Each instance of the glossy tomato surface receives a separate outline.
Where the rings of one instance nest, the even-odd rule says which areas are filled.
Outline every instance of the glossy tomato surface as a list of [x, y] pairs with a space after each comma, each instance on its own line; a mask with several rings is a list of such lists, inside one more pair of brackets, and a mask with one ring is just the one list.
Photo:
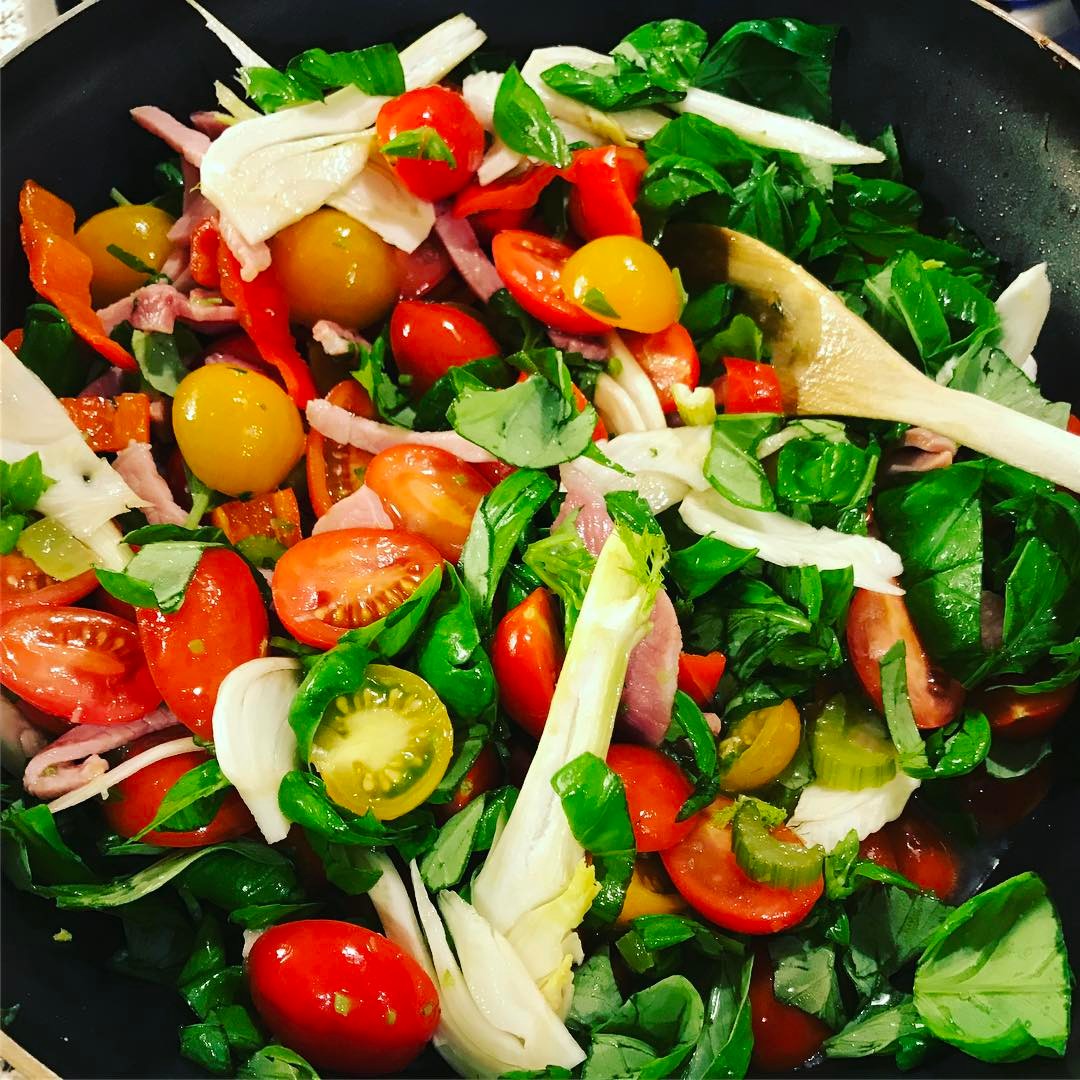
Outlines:
[[752, 1066], [756, 1070], [767, 1073], [783, 1073], [797, 1068], [815, 1055], [832, 1032], [822, 1021], [798, 1008], [780, 1002], [775, 996], [773, 965], [766, 951], [762, 949], [756, 953], [753, 964], [750, 987], [751, 1025], [753, 1036]]
[[697, 351], [688, 331], [679, 323], [673, 323], [667, 328], [652, 334], [639, 334], [627, 332], [624, 336], [624, 340], [655, 388], [663, 411], [668, 414], [677, 410], [672, 388], [677, 384], [682, 384], [692, 390], [697, 387], [700, 377], [700, 363]]
[[608, 146], [576, 151], [568, 176], [573, 184], [568, 203], [569, 219], [575, 231], [586, 240], [612, 235], [642, 236], [642, 225], [634, 205], [647, 164], [645, 153], [638, 148]]
[[[363, 483], [367, 466], [374, 455], [356, 447], [329, 439], [312, 428], [307, 435], [306, 468], [310, 501], [316, 514], [321, 517], [337, 502], [358, 490]], [[335, 385], [327, 395], [327, 400], [357, 416], [373, 419], [377, 416], [374, 407], [368, 395], [355, 379], [349, 378]]]
[[5, 612], [19, 607], [36, 605], [49, 606], [66, 606], [74, 604], [88, 596], [97, 586], [97, 577], [92, 569], [66, 581], [59, 581], [46, 574], [30, 559], [15, 551], [0, 556], [0, 604]]
[[483, 323], [473, 315], [451, 304], [417, 301], [401, 301], [396, 306], [389, 321], [392, 352], [400, 372], [410, 378], [409, 388], [415, 395], [420, 396], [440, 377], [452, 368], [476, 359], [500, 355], [501, 350]]
[[948, 901], [957, 888], [960, 871], [959, 860], [954, 850], [937, 827], [915, 810], [908, 809], [900, 817], [860, 842], [860, 856], [889, 869], [896, 870], [921, 888], [936, 895], [943, 901]]
[[1012, 688], [998, 688], [979, 694], [974, 704], [987, 715], [995, 738], [1017, 741], [1036, 738], [1048, 734], [1069, 709], [1076, 697], [1079, 684], [1074, 682], [1055, 690], [1026, 694]]
[[608, 765], [623, 781], [637, 851], [645, 853], [663, 851], [682, 841], [694, 829], [694, 818], [677, 821], [680, 810], [693, 791], [693, 787], [680, 767], [670, 758], [654, 748], [630, 744], [613, 744], [609, 749], [606, 760]]
[[440, 1015], [438, 992], [428, 975], [404, 950], [381, 935], [349, 922], [311, 919], [273, 926], [257, 939], [247, 959], [250, 992], [259, 1015], [276, 1038], [305, 1057], [314, 1067], [351, 1076], [387, 1076], [406, 1067], [421, 1051], [435, 1031]]

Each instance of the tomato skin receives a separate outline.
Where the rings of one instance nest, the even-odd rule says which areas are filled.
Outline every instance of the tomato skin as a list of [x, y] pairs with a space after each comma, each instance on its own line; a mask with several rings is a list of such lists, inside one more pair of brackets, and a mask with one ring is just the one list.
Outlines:
[[455, 157], [454, 167], [444, 161], [397, 157], [389, 159], [399, 179], [417, 197], [433, 202], [453, 195], [466, 186], [480, 165], [484, 150], [484, 131], [460, 94], [440, 86], [433, 86], [408, 91], [383, 105], [377, 117], [376, 130], [379, 144], [385, 144], [404, 131], [425, 127], [435, 129]]
[[991, 837], [999, 836], [1030, 815], [1049, 793], [1056, 771], [1055, 759], [1052, 755], [1030, 771], [1018, 777], [1007, 779], [992, 777], [982, 767], [953, 781], [961, 801], [977, 819], [981, 833]]
[[628, 886], [622, 907], [616, 921], [617, 925], [624, 925], [643, 915], [670, 914], [683, 914], [689, 911], [687, 904], [672, 884], [657, 855], [639, 853], [635, 858], [632, 876]]
[[1067, 431], [1073, 434], [1080, 435], [1080, 419], [1074, 414], [1070, 414], [1067, 424]]
[[798, 1008], [780, 1002], [775, 996], [773, 980], [773, 965], [766, 951], [762, 949], [756, 952], [752, 969], [749, 993], [753, 1037], [752, 1068], [769, 1073], [788, 1072], [798, 1067], [815, 1055], [832, 1032], [822, 1021]]
[[389, 515], [400, 527], [429, 541], [447, 560], [457, 563], [471, 526], [473, 517], [482, 499], [491, 489], [487, 481], [469, 465], [447, 451], [437, 447], [402, 444], [379, 452], [368, 465], [365, 482], [381, 499]]
[[[211, 759], [200, 750], [162, 760], [147, 766], [114, 786], [102, 808], [109, 827], [122, 836], [132, 837], [152, 821], [168, 791], [182, 775]], [[188, 831], [153, 830], [143, 836], [143, 842], [171, 848], [193, 848], [235, 839], [252, 830], [256, 825], [237, 791], [229, 790], [213, 818], [207, 825]], [[179, 736], [179, 729], [170, 729], [141, 737], [125, 749], [124, 758], [130, 758], [156, 745]]]
[[190, 582], [180, 609], [169, 614], [149, 607], [137, 610], [139, 637], [153, 678], [165, 701], [180, 722], [202, 738], [212, 739], [212, 715], [220, 683], [233, 669], [248, 661], [266, 655], [269, 636], [269, 618], [250, 570], [239, 555], [226, 549], [206, 549]]
[[527, 214], [535, 207], [543, 191], [556, 177], [558, 171], [551, 165], [538, 165], [519, 175], [500, 178], [486, 185], [474, 181], [466, 188], [459, 192], [454, 202], [453, 213], [456, 218], [495, 212], [509, 211]]
[[677, 408], [673, 393], [674, 385], [682, 383], [692, 390], [696, 388], [700, 380], [700, 364], [698, 354], [688, 331], [679, 323], [674, 323], [665, 329], [653, 334], [624, 333], [623, 339], [655, 387], [662, 408], [665, 413], [675, 412]]
[[271, 582], [275, 610], [287, 630], [303, 643], [330, 649], [347, 630], [373, 622], [401, 604], [442, 560], [438, 551], [426, 541], [407, 532], [360, 528], [324, 532], [302, 540], [279, 559]]
[[474, 316], [450, 304], [415, 301], [403, 301], [396, 304], [390, 320], [391, 346], [399, 371], [411, 377], [410, 391], [417, 396], [423, 394], [440, 377], [452, 368], [476, 359], [500, 355], [501, 350], [485, 326]]
[[563, 294], [560, 272], [574, 251], [566, 245], [539, 234], [522, 230], [506, 230], [493, 237], [492, 255], [499, 274], [511, 295], [529, 313], [552, 328], [573, 334], [600, 334], [608, 331], [608, 326], [569, 301]]
[[550, 595], [545, 588], [538, 588], [500, 620], [492, 640], [491, 657], [503, 708], [520, 727], [535, 739], [539, 739], [544, 729], [564, 654], [562, 637], [555, 620]]
[[392, 249], [397, 265], [399, 284], [399, 299], [416, 299], [428, 293], [450, 273], [452, 266], [449, 256], [442, 244], [435, 237], [430, 237], [412, 252], [408, 253], [396, 248]]
[[1000, 688], [980, 693], [975, 703], [987, 716], [995, 737], [1012, 741], [1037, 738], [1046, 734], [1054, 727], [1075, 700], [1080, 683], [1075, 682], [1055, 690], [1032, 694], [1023, 694], [1011, 688]]
[[911, 810], [906, 810], [899, 818], [889, 823], [860, 843], [860, 856], [902, 874], [921, 888], [946, 901], [955, 892], [959, 879], [959, 863], [955, 853], [938, 828], [921, 815]]
[[462, 810], [478, 796], [493, 789], [498, 786], [502, 777], [502, 768], [497, 755], [489, 743], [482, 751], [459, 785], [450, 801], [443, 806], [433, 807], [437, 820], [445, 820]]
[[611, 235], [625, 235], [642, 238], [642, 225], [634, 205], [647, 164], [645, 154], [638, 148], [608, 146], [576, 151], [567, 176], [574, 186], [569, 197], [568, 210], [570, 221], [576, 232], [587, 241]]
[[66, 581], [59, 581], [42, 572], [34, 562], [15, 551], [0, 556], [0, 604], [5, 612], [28, 606], [70, 606], [85, 598], [97, 587], [97, 577], [92, 569]]
[[[781, 889], [750, 879], [737, 864], [732, 848], [731, 823], [720, 827], [715, 820], [718, 813], [731, 805], [732, 799], [721, 796], [694, 818], [694, 829], [682, 842], [661, 853], [662, 860], [674, 884], [685, 900], [703, 916], [724, 929], [754, 935], [776, 933], [796, 925], [806, 917], [823, 892], [823, 878], [795, 890]], [[774, 836], [786, 842], [802, 843], [797, 835], [783, 825], [771, 831]]]
[[[374, 455], [351, 445], [338, 443], [327, 438], [313, 428], [307, 434], [306, 453], [306, 471], [310, 501], [317, 516], [322, 517], [337, 502], [356, 491], [362, 485], [364, 472]], [[369, 396], [356, 380], [348, 378], [334, 386], [326, 397], [330, 403], [346, 409], [355, 415], [371, 419], [376, 419], [376, 412]]]
[[677, 764], [661, 752], [650, 747], [627, 744], [614, 744], [609, 749], [606, 760], [608, 765], [623, 780], [637, 852], [660, 852], [680, 842], [693, 830], [695, 822], [692, 817], [684, 821], [676, 821], [678, 813], [693, 791], [693, 787]]
[[173, 247], [167, 235], [175, 220], [161, 208], [151, 205], [126, 204], [111, 207], [96, 214], [81, 225], [75, 235], [75, 243], [90, 259], [93, 266], [91, 293], [96, 306], [105, 306], [128, 295], [148, 281], [148, 275], [132, 268], [113, 256], [106, 248], [113, 244], [132, 254], [154, 270], [159, 270]]
[[718, 404], [722, 402], [725, 411], [734, 414], [762, 412], [780, 414], [784, 412], [782, 394], [775, 369], [771, 365], [740, 358], [724, 357], [722, 362], [727, 373], [714, 381], [713, 386]]
[[161, 696], [154, 684], [140, 646], [135, 625], [109, 614], [81, 608], [32, 606], [14, 610], [0, 626], [0, 683], [44, 712], [80, 723], [120, 723], [140, 718], [160, 704]]
[[924, 648], [902, 597], [857, 589], [849, 608], [846, 632], [848, 649], [854, 669], [866, 693], [880, 713], [882, 709], [882, 699], [879, 661], [897, 640], [904, 640], [906, 647], [906, 664], [908, 689], [916, 725], [922, 729], [935, 729], [950, 723], [957, 715], [966, 695], [963, 686], [932, 663]]
[[711, 707], [712, 701], [726, 666], [726, 658], [723, 653], [713, 652], [706, 654], [696, 654], [680, 652], [678, 668], [678, 688], [691, 697], [700, 708], [705, 709]]
[[434, 1033], [440, 1017], [439, 995], [429, 976], [407, 953], [388, 939], [362, 927], [338, 920], [310, 919], [273, 926], [255, 941], [247, 960], [251, 996], [258, 1013], [276, 1037], [308, 1059], [316, 1068], [356, 1076], [386, 1076], [404, 1069], [418, 1055]]

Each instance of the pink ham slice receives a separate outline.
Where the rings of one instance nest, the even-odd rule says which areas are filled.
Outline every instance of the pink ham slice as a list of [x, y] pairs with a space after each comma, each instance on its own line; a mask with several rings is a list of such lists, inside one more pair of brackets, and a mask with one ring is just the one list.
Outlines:
[[322, 319], [314, 323], [311, 330], [313, 339], [319, 344], [328, 356], [335, 356], [346, 355], [356, 346], [361, 345], [366, 347], [368, 343], [357, 333], [331, 320]]
[[119, 452], [113, 466], [135, 494], [147, 503], [143, 510], [150, 524], [185, 524], [188, 515], [174, 500], [168, 485], [158, 470], [149, 444], [133, 442]]
[[182, 123], [160, 108], [153, 106], [141, 106], [132, 109], [129, 114], [141, 127], [160, 138], [192, 165], [199, 167], [211, 141], [207, 135]]
[[135, 329], [149, 332], [172, 333], [177, 319], [205, 325], [231, 325], [237, 321], [236, 308], [221, 301], [220, 296], [196, 288], [187, 296], [172, 285], [160, 282], [142, 287], [127, 297], [97, 312], [107, 333], [123, 322], [128, 320]]
[[951, 465], [959, 446], [951, 439], [921, 427], [910, 427], [904, 434], [901, 446], [893, 450], [887, 455], [886, 472], [891, 475], [913, 472], [926, 472]]
[[394, 529], [394, 523], [387, 513], [379, 497], [376, 492], [362, 485], [359, 489], [333, 505], [315, 524], [312, 530], [313, 534], [344, 529], [361, 528]]
[[493, 294], [505, 286], [494, 265], [482, 251], [474, 231], [466, 218], [455, 218], [449, 210], [444, 210], [436, 215], [435, 229], [454, 265], [466, 283], [482, 301], [487, 302]]
[[609, 350], [601, 339], [567, 334], [554, 329], [547, 329], [548, 337], [554, 346], [564, 352], [572, 352], [580, 354], [584, 359], [598, 362], [607, 360], [609, 356]]

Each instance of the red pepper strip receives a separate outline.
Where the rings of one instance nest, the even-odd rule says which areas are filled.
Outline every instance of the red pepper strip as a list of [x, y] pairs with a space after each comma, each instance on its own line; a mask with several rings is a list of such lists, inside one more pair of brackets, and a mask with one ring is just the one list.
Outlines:
[[710, 706], [718, 685], [726, 666], [726, 656], [719, 652], [703, 654], [680, 653], [678, 668], [678, 688], [688, 695], [703, 709]]
[[1080, 435], [1080, 418], [1074, 415], [1070, 415], [1067, 425], [1067, 431], [1076, 435]]
[[587, 241], [611, 235], [626, 235], [642, 238], [642, 225], [634, 205], [647, 164], [645, 153], [635, 148], [607, 146], [576, 151], [572, 165], [563, 174], [574, 186], [570, 196], [568, 209], [571, 223], [579, 234]]
[[473, 181], [456, 196], [452, 212], [455, 217], [464, 217], [486, 210], [528, 210], [534, 207], [543, 191], [559, 172], [553, 166], [543, 165], [531, 169], [522, 175], [498, 180], [486, 185], [480, 185], [478, 181]]
[[114, 398], [98, 397], [59, 398], [59, 400], [72, 420], [83, 434], [90, 448], [98, 453], [117, 452], [126, 448], [131, 441], [148, 443], [150, 427], [150, 403], [147, 395], [139, 393], [127, 393]]
[[775, 369], [770, 365], [739, 358], [724, 357], [723, 361], [726, 371], [723, 381], [723, 402], [725, 411], [729, 413], [783, 413], [783, 400], [780, 385]]
[[220, 242], [220, 237], [215, 220], [208, 217], [196, 227], [192, 234], [190, 242], [190, 272], [196, 283], [205, 288], [213, 289], [218, 287], [220, 278], [218, 267], [218, 253]]
[[254, 536], [266, 537], [276, 540], [287, 548], [297, 543], [301, 538], [299, 509], [295, 494], [291, 489], [282, 489], [246, 500], [237, 500], [223, 504], [212, 511], [211, 522], [223, 531], [231, 544], [238, 544], [241, 540]]
[[115, 366], [130, 370], [138, 368], [134, 359], [121, 345], [109, 338], [91, 304], [90, 291], [93, 263], [74, 241], [74, 211], [71, 206], [31, 180], [26, 180], [20, 193], [19, 206], [21, 218], [20, 235], [29, 265], [31, 281], [36, 292], [55, 306], [67, 319], [75, 333]]
[[13, 352], [17, 354], [22, 344], [24, 333], [21, 328], [16, 328], [11, 331], [2, 339], [4, 344]]
[[221, 294], [236, 308], [240, 324], [254, 343], [264, 361], [274, 367], [281, 377], [290, 396], [299, 408], [303, 409], [309, 400], [318, 396], [309, 368], [297, 350], [290, 328], [287, 301], [272, 266], [261, 272], [250, 282], [243, 281], [239, 262], [224, 243], [218, 243], [218, 264]]

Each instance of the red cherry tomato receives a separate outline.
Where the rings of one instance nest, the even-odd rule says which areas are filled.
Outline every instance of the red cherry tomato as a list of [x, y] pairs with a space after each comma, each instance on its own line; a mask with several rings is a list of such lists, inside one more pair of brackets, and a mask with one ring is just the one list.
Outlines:
[[922, 644], [902, 597], [858, 589], [849, 608], [846, 634], [849, 653], [856, 673], [865, 691], [880, 713], [882, 706], [879, 659], [899, 640], [905, 641], [908, 690], [917, 727], [931, 729], [944, 726], [954, 719], [963, 703], [965, 692], [962, 685], [931, 662]]
[[440, 86], [432, 86], [408, 91], [383, 105], [375, 122], [379, 145], [389, 142], [404, 132], [425, 127], [433, 129], [443, 140], [453, 155], [454, 166], [445, 161], [398, 157], [388, 159], [403, 184], [417, 197], [433, 202], [453, 195], [466, 186], [479, 166], [484, 152], [484, 133], [482, 127], [459, 94]]
[[559, 279], [562, 268], [573, 252], [567, 245], [536, 233], [508, 229], [496, 235], [492, 242], [492, 254], [499, 274], [514, 299], [531, 315], [553, 328], [572, 334], [600, 334], [609, 331], [609, 327], [566, 299]]
[[691, 697], [699, 707], [704, 709], [710, 707], [718, 685], [726, 667], [726, 656], [718, 651], [703, 655], [686, 653], [680, 653], [678, 669], [678, 688]]
[[636, 148], [608, 146], [576, 151], [567, 177], [574, 185], [568, 200], [568, 214], [575, 231], [586, 240], [612, 235], [642, 236], [641, 221], [634, 207], [642, 179], [648, 164], [644, 153]]
[[987, 715], [995, 736], [1008, 740], [1020, 740], [1036, 738], [1046, 734], [1053, 728], [1075, 700], [1080, 683], [1075, 682], [1055, 690], [1031, 694], [1023, 694], [1007, 687], [979, 693], [975, 705]]
[[722, 400], [725, 412], [733, 414], [761, 412], [770, 413], [783, 413], [783, 398], [775, 369], [770, 365], [739, 358], [723, 357], [723, 363], [727, 373], [713, 384], [718, 403]]
[[[107, 823], [115, 832], [125, 837], [134, 837], [153, 820], [165, 795], [181, 776], [209, 760], [209, 756], [201, 751], [194, 751], [159, 761], [140, 770], [112, 787], [103, 808]], [[254, 821], [236, 790], [228, 790], [215, 815], [206, 825], [187, 831], [156, 829], [144, 835], [143, 842], [172, 848], [192, 848], [235, 839], [254, 829]], [[180, 729], [171, 729], [142, 737], [126, 747], [124, 757], [132, 757], [154, 746], [178, 736]]]
[[673, 389], [679, 382], [692, 390], [698, 386], [700, 375], [700, 366], [698, 354], [688, 331], [680, 323], [674, 323], [666, 329], [653, 334], [642, 334], [625, 331], [623, 338], [639, 364], [653, 383], [664, 412], [668, 413], [676, 411]]
[[202, 738], [213, 739], [212, 716], [220, 683], [232, 670], [247, 661], [266, 655], [269, 633], [268, 616], [259, 591], [245, 562], [234, 552], [224, 549], [209, 549], [204, 552], [179, 610], [169, 613], [142, 607], [137, 612], [139, 636], [154, 682], [178, 720]]
[[1080, 418], [1073, 414], [1071, 414], [1067, 423], [1067, 430], [1071, 433], [1078, 435], [1080, 435]]
[[[683, 841], [660, 854], [666, 869], [682, 897], [702, 915], [724, 929], [749, 934], [769, 934], [788, 929], [803, 921], [823, 892], [823, 878], [794, 890], [778, 888], [752, 879], [738, 866], [732, 848], [732, 826], [718, 824], [718, 814], [731, 805], [732, 799], [721, 796], [693, 819], [694, 829]], [[774, 837], [786, 842], [802, 844], [799, 837], [784, 825], [771, 830]]]
[[435, 567], [443, 563], [438, 551], [425, 540], [405, 532], [361, 528], [329, 531], [305, 539], [286, 551], [275, 567], [272, 583], [275, 610], [287, 630], [304, 643], [325, 648], [333, 646], [345, 631], [376, 621], [402, 604]]
[[469, 532], [475, 512], [483, 498], [491, 489], [487, 481], [472, 467], [447, 451], [437, 447], [403, 444], [381, 451], [371, 462], [366, 473], [366, 485], [378, 494], [391, 518], [402, 528], [427, 540], [448, 560], [456, 563]]
[[1007, 779], [992, 777], [982, 767], [953, 781], [960, 799], [978, 821], [981, 832], [990, 837], [999, 836], [1030, 815], [1048, 794], [1056, 772], [1054, 756], [1043, 760], [1036, 768], [1018, 777]]
[[497, 755], [491, 745], [487, 745], [482, 751], [459, 785], [450, 801], [443, 806], [434, 807], [436, 817], [441, 820], [445, 820], [462, 810], [478, 796], [499, 786], [502, 775], [502, 768]]
[[753, 1039], [751, 1063], [756, 1071], [771, 1073], [785, 1073], [795, 1069], [815, 1055], [832, 1032], [821, 1020], [795, 1007], [780, 1002], [775, 996], [772, 963], [766, 951], [762, 949], [755, 954], [752, 970], [749, 993]]
[[407, 253], [397, 248], [393, 248], [393, 255], [397, 264], [399, 284], [399, 299], [415, 299], [425, 295], [446, 278], [452, 269], [452, 264], [444, 246], [435, 237], [429, 237], [412, 252]]
[[453, 213], [455, 217], [465, 217], [487, 212], [500, 211], [529, 212], [535, 207], [543, 191], [556, 177], [557, 171], [553, 166], [539, 165], [518, 176], [501, 178], [486, 185], [474, 181], [466, 188], [459, 192], [454, 202]]
[[82, 723], [120, 723], [140, 718], [160, 704], [161, 696], [154, 684], [141, 649], [135, 625], [109, 614], [80, 608], [35, 606], [18, 609], [5, 619], [0, 630], [0, 683], [44, 712]]
[[401, 301], [395, 307], [390, 320], [391, 345], [394, 358], [401, 373], [411, 378], [410, 388], [418, 397], [451, 368], [480, 358], [500, 355], [501, 350], [485, 326], [474, 316], [451, 304], [416, 301]]
[[492, 642], [491, 657], [503, 708], [520, 727], [538, 740], [546, 722], [563, 657], [562, 637], [556, 623], [549, 593], [544, 588], [538, 588], [503, 617], [496, 629]]
[[682, 841], [694, 828], [694, 817], [677, 822], [677, 815], [693, 791], [693, 787], [677, 764], [661, 752], [650, 747], [627, 744], [614, 744], [608, 749], [607, 764], [623, 781], [638, 853], [663, 851]]
[[494, 488], [515, 471], [516, 467], [500, 461], [483, 462], [473, 463], [473, 468]]
[[438, 991], [428, 975], [404, 950], [386, 938], [351, 922], [311, 919], [277, 925], [264, 932], [254, 943], [247, 961], [251, 998], [261, 1018], [277, 1039], [298, 1052], [317, 1068], [352, 1076], [387, 1076], [402, 1070], [415, 1059], [433, 1035], [440, 1016]]
[[[374, 455], [353, 446], [334, 442], [313, 429], [307, 434], [306, 467], [309, 496], [316, 515], [321, 517], [337, 502], [356, 491], [363, 484], [365, 470]], [[356, 380], [350, 378], [338, 383], [327, 395], [328, 402], [346, 409], [355, 415], [371, 419], [376, 418], [376, 413], [369, 397]]]
[[859, 856], [889, 870], [899, 872], [899, 867], [891, 836], [887, 830], [883, 828], [862, 840], [859, 846]]
[[955, 892], [959, 878], [959, 865], [956, 855], [937, 827], [914, 811], [906, 811], [903, 815], [860, 843], [860, 856], [897, 871], [922, 888], [946, 901]]
[[97, 587], [97, 577], [92, 569], [66, 581], [59, 581], [46, 574], [30, 559], [15, 551], [0, 556], [0, 607], [6, 612], [25, 606], [65, 606], [72, 605], [83, 599]]
[[490, 244], [495, 235], [504, 230], [519, 230], [525, 228], [532, 215], [532, 210], [502, 209], [479, 212], [471, 217], [470, 222], [477, 236], [482, 243]]

